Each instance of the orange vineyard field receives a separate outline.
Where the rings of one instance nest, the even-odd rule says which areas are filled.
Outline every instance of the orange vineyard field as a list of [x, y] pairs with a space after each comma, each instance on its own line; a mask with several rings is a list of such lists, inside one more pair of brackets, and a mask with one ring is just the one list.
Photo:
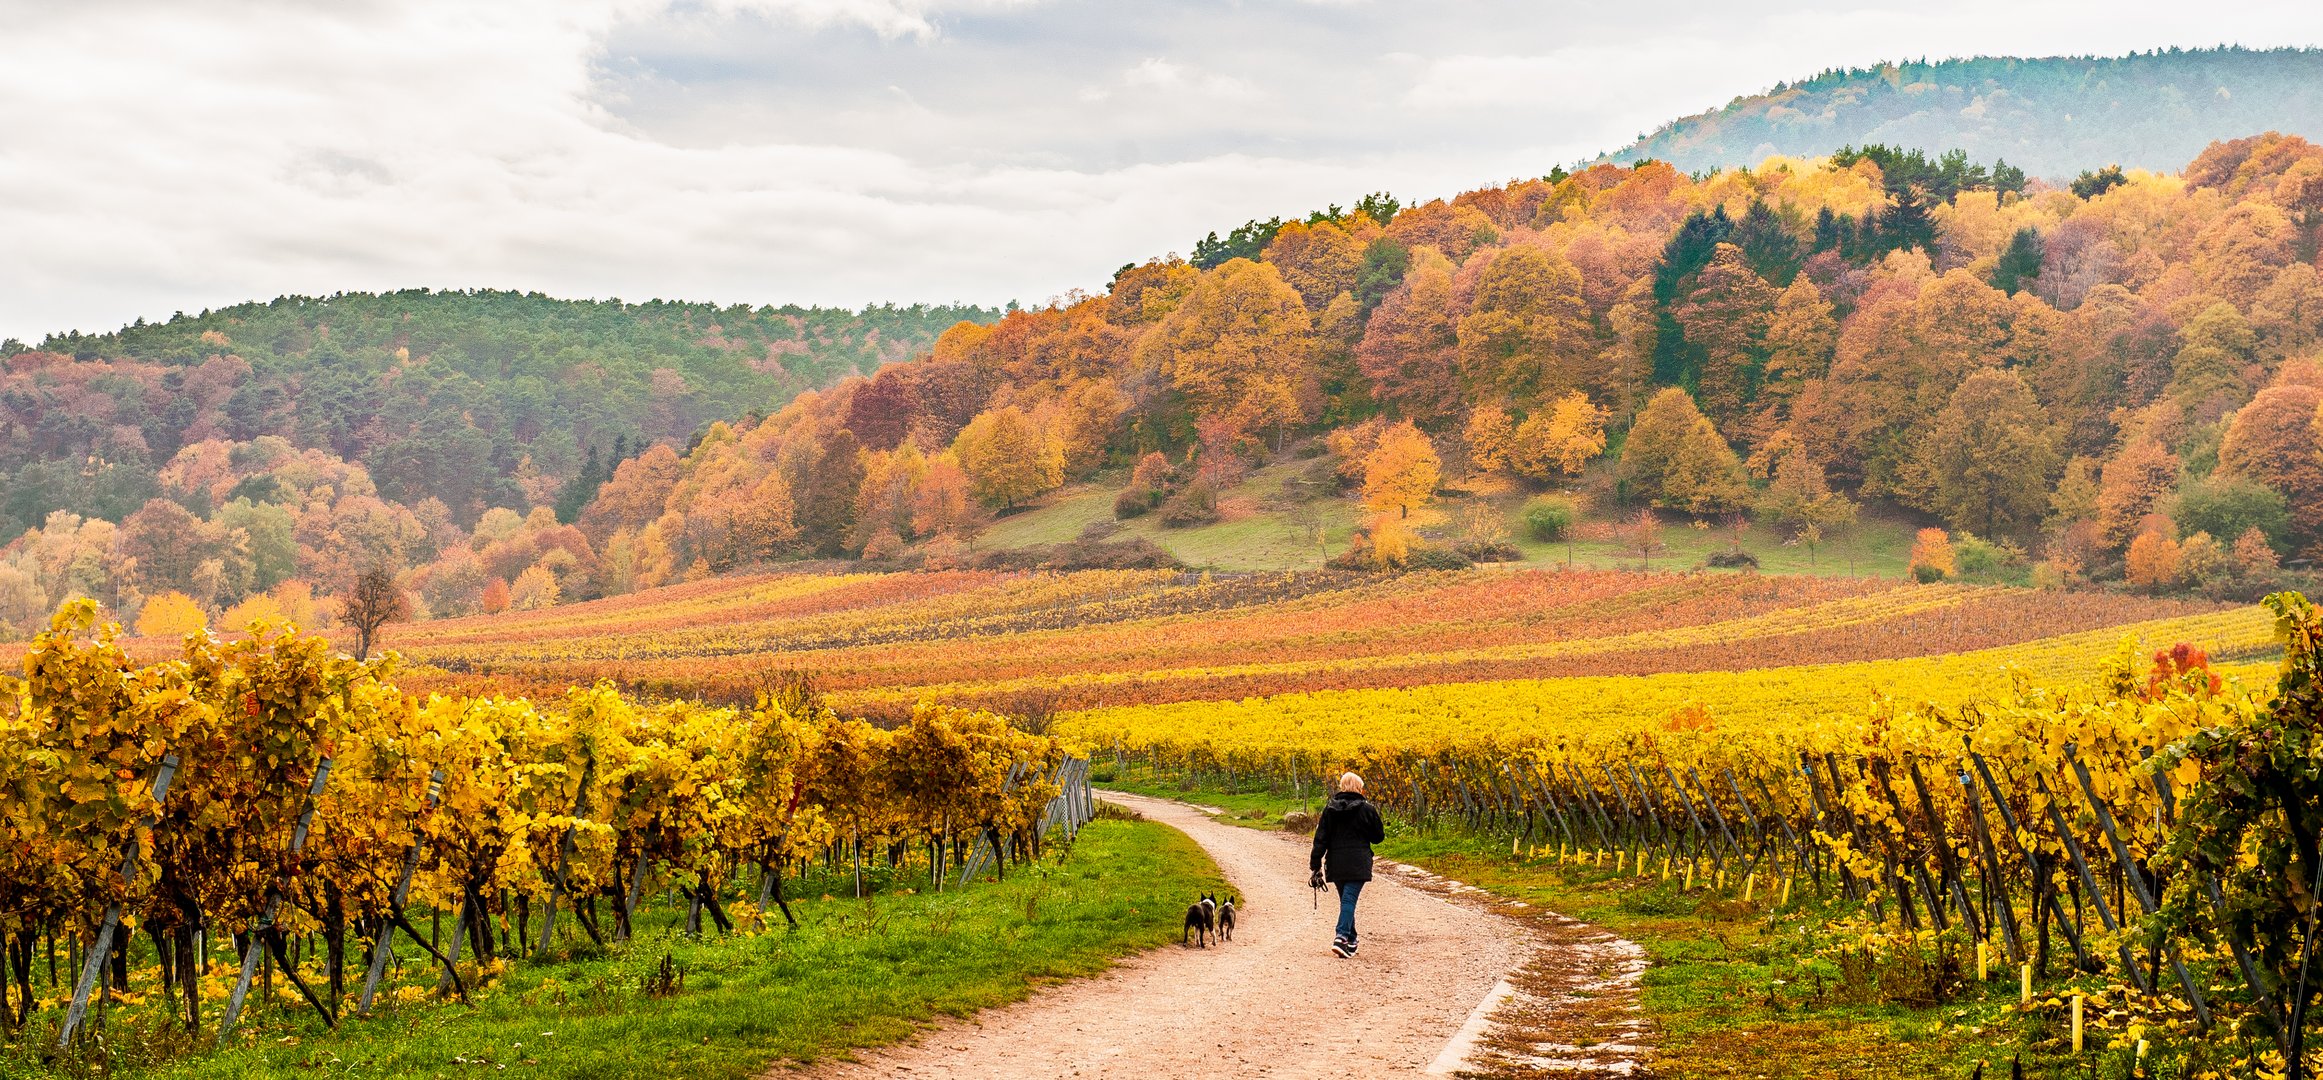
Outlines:
[[2100, 630], [2105, 648], [2134, 624], [2195, 619], [2180, 635], [2202, 637], [2226, 659], [2266, 648], [2264, 622], [2248, 609], [2112, 595], [1855, 580], [1574, 571], [1376, 575], [1321, 573], [1219, 576], [1156, 572], [773, 575], [699, 582], [550, 610], [393, 626], [385, 643], [406, 657], [406, 687], [541, 693], [605, 678], [646, 694], [741, 700], [775, 671], [813, 672], [840, 710], [897, 718], [923, 697], [1035, 713], [1310, 692], [1588, 676], [1643, 676], [1871, 662], [1978, 652]]

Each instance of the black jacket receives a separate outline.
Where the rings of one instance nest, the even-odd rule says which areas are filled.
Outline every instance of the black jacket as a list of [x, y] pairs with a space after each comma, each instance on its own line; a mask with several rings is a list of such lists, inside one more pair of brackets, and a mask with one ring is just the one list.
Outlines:
[[1372, 845], [1384, 841], [1384, 825], [1377, 808], [1359, 792], [1340, 792], [1333, 795], [1323, 810], [1314, 833], [1309, 869], [1322, 868], [1329, 882], [1368, 881], [1372, 879]]

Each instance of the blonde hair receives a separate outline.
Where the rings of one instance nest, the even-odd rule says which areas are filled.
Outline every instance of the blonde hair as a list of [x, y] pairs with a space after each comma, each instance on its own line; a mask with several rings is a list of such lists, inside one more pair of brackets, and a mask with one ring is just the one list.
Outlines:
[[1364, 780], [1357, 774], [1351, 771], [1343, 773], [1338, 782], [1338, 790], [1342, 792], [1362, 792], [1364, 787]]

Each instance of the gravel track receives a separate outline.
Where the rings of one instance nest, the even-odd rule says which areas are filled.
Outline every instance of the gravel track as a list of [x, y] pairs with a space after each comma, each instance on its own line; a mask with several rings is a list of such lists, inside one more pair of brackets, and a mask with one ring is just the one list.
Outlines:
[[1471, 1017], [1541, 944], [1523, 922], [1450, 899], [1383, 871], [1364, 892], [1359, 917], [1363, 948], [1357, 958], [1341, 960], [1328, 951], [1336, 916], [1335, 896], [1326, 891], [1319, 911], [1308, 893], [1305, 838], [1218, 823], [1197, 808], [1175, 802], [1106, 792], [1102, 797], [1187, 833], [1212, 856], [1243, 901], [1234, 942], [1205, 949], [1168, 946], [1124, 961], [1104, 975], [1047, 989], [1022, 1002], [933, 1028], [914, 1042], [799, 1071], [780, 1069], [769, 1076], [826, 1080], [887, 1077], [1019, 1080], [1049, 1077], [1157, 1079], [1439, 1075], [1465, 1065], [1463, 1049], [1477, 1041]]

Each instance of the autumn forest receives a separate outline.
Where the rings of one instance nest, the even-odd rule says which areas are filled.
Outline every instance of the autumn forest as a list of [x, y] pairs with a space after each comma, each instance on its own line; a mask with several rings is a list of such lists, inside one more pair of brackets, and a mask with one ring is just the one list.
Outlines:
[[[803, 556], [946, 564], [970, 558], [979, 530], [1071, 481], [1112, 476], [1122, 518], [1154, 511], [1200, 521], [1248, 469], [1287, 454], [1327, 458], [1316, 472], [1353, 491], [1368, 515], [1340, 559], [1393, 566], [1451, 542], [1429, 502], [1441, 490], [1544, 492], [1583, 518], [1721, 521], [1743, 514], [1784, 535], [1836, 536], [1873, 509], [1918, 518], [1945, 546], [1915, 555], [1915, 573], [1942, 578], [1969, 561], [2017, 567], [2037, 585], [2109, 580], [2139, 589], [2245, 595], [2297, 568], [2323, 543], [2323, 277], [2323, 147], [2272, 133], [2215, 143], [2173, 176], [2096, 164], [2068, 182], [2034, 180], [2005, 162], [1875, 146], [1690, 176], [1658, 161], [1594, 165], [1406, 207], [1387, 195], [1211, 234], [1178, 256], [1125, 264], [1103, 290], [1004, 313], [968, 311], [886, 366], [767, 367], [804, 346], [734, 345], [768, 317], [706, 308], [657, 316], [702, 361], [684, 371], [639, 360], [639, 408], [509, 415], [489, 432], [472, 423], [475, 465], [413, 459], [442, 449], [318, 424], [349, 385], [320, 348], [282, 377], [281, 342], [362, 339], [385, 359], [361, 378], [442, 412], [462, 385], [607, 404], [597, 364], [523, 370], [455, 337], [396, 337], [375, 301], [226, 311], [173, 323], [167, 355], [134, 356], [161, 328], [24, 348], [4, 362], [17, 477], [47, 469], [93, 497], [28, 508], [0, 564], [0, 625], [28, 634], [69, 594], [136, 612], [164, 596], [177, 614], [327, 616], [316, 604], [365, 566], [395, 573], [419, 617], [548, 606]], [[70, 395], [90, 437], [43, 460], [36, 415]], [[138, 453], [160, 459], [144, 478], [115, 475]], [[765, 397], [783, 379], [810, 384], [785, 404]], [[140, 414], [190, 435], [171, 447]]]

